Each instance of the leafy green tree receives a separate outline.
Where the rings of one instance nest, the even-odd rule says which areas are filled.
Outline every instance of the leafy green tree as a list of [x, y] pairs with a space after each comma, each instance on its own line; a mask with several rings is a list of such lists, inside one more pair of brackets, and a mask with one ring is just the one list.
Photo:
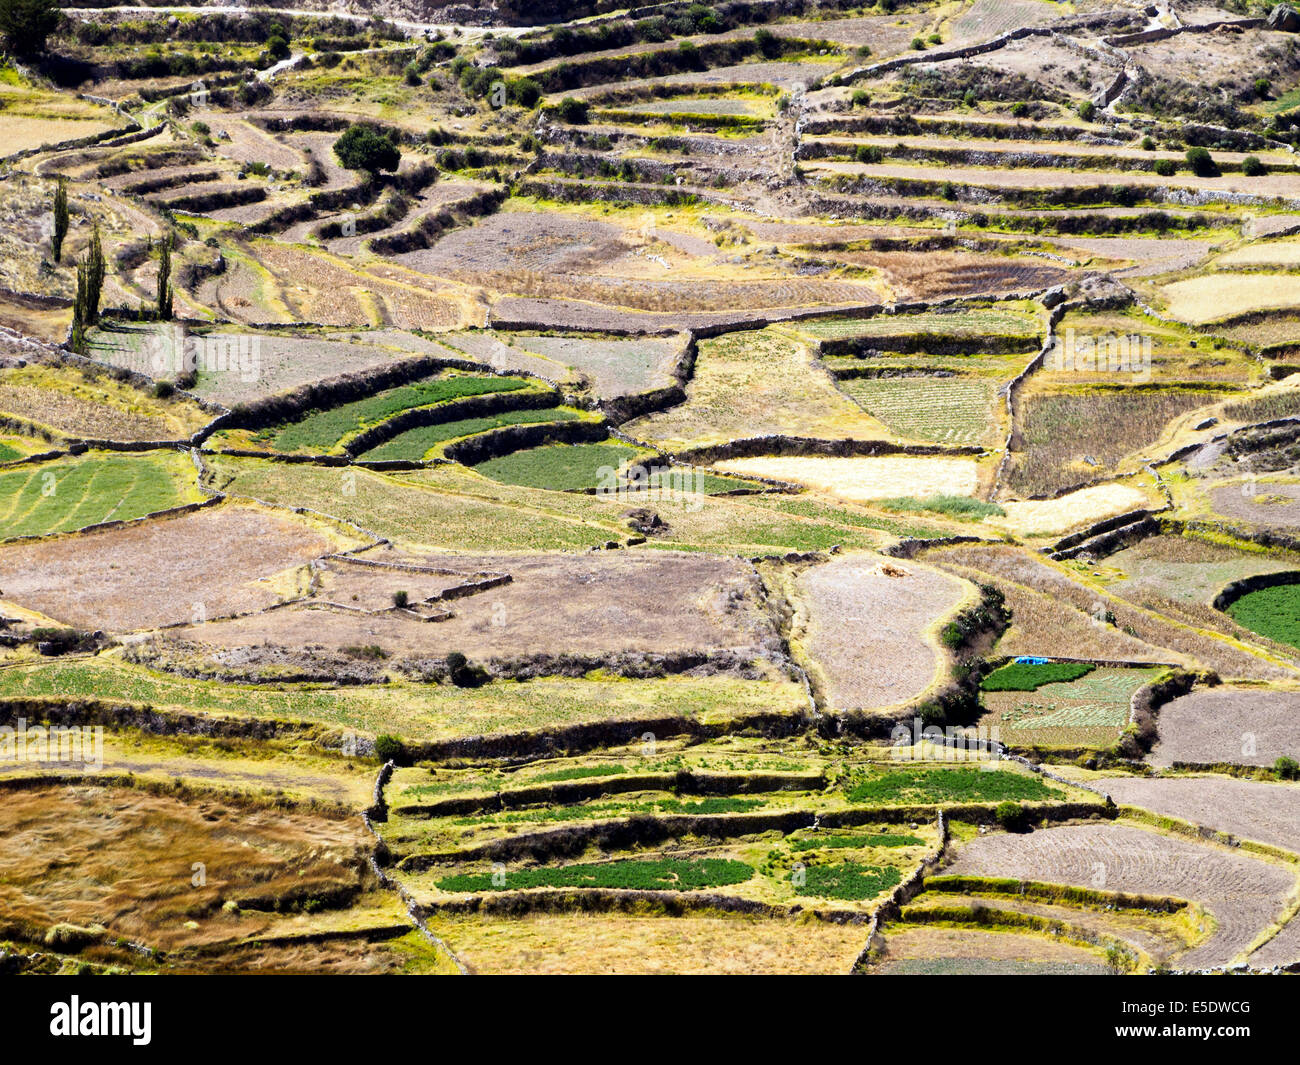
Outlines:
[[1242, 171], [1243, 175], [1252, 177], [1264, 175], [1268, 171], [1265, 165], [1257, 156], [1249, 155], [1242, 160]]
[[395, 172], [400, 164], [400, 150], [389, 135], [372, 125], [364, 124], [353, 124], [334, 143], [334, 152], [340, 163], [347, 169], [365, 171], [373, 175], [381, 171]]
[[85, 274], [84, 324], [93, 325], [98, 321], [100, 300], [105, 271], [105, 264], [99, 230], [97, 224], [94, 229], [86, 257], [82, 264]]
[[56, 263], [61, 262], [62, 247], [67, 233], [69, 222], [67, 183], [65, 178], [59, 177], [54, 194], [52, 246], [53, 256]]
[[171, 234], [166, 234], [158, 243], [159, 262], [156, 285], [156, 307], [159, 320], [168, 321], [174, 317], [174, 293], [171, 281]]
[[58, 27], [63, 17], [53, 0], [0, 0], [0, 35], [7, 50], [20, 57], [36, 56], [44, 51], [47, 39]]
[[68, 345], [71, 350], [80, 354], [85, 354], [85, 342], [87, 275], [85, 262], [77, 264], [76, 273], [76, 292], [73, 317]]

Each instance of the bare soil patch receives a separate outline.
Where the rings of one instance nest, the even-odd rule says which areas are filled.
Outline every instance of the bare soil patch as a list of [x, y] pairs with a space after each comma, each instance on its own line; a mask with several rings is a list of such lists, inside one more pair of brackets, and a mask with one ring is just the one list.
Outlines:
[[1300, 787], [1290, 784], [1275, 784], [1230, 778], [1206, 777], [1145, 778], [1131, 777], [1106, 778], [1099, 783], [1118, 804], [1135, 806], [1228, 833], [1243, 839], [1270, 844], [1289, 850], [1300, 848]]
[[1282, 754], [1300, 758], [1300, 691], [1225, 686], [1198, 690], [1170, 702], [1161, 709], [1158, 721], [1159, 741], [1150, 756], [1155, 765], [1170, 765], [1176, 762], [1209, 764], [1218, 763], [1271, 766]]
[[945, 871], [954, 875], [1005, 877], [1152, 895], [1168, 895], [1203, 903], [1219, 924], [1208, 939], [1176, 960], [1185, 967], [1227, 965], [1250, 946], [1253, 940], [1279, 916], [1293, 887], [1293, 876], [1285, 869], [1251, 857], [1122, 824], [1088, 825], [1041, 829], [1028, 834], [994, 833], [961, 844], [956, 861]]
[[1097, 954], [1083, 948], [1052, 941], [1044, 937], [998, 932], [983, 932], [971, 929], [911, 928], [895, 924], [886, 928], [884, 954], [867, 969], [871, 975], [984, 975], [1104, 975], [1107, 971]]
[[[423, 658], [436, 670], [449, 651], [459, 651], [475, 662], [501, 666], [538, 659], [540, 673], [561, 671], [565, 655], [607, 660], [614, 669], [620, 656], [692, 653], [723, 656], [729, 666], [780, 653], [773, 621], [761, 605], [759, 580], [750, 566], [738, 560], [693, 553], [622, 553], [467, 556], [461, 555], [402, 556], [367, 552], [366, 559], [402, 561], [428, 571], [371, 570], [355, 564], [329, 564], [324, 586], [311, 604], [174, 630], [176, 638], [218, 648], [217, 661], [256, 665], [262, 644], [296, 650], [309, 646], [331, 649], [376, 645], [392, 656], [401, 656], [418, 675]], [[445, 601], [437, 598], [451, 584], [468, 584], [506, 574], [511, 580]], [[407, 591], [412, 610], [403, 612], [391, 609], [396, 591]]]
[[341, 541], [297, 518], [253, 507], [223, 506], [175, 517], [0, 549], [0, 586], [6, 599], [64, 623], [88, 630], [107, 629], [121, 632], [188, 621], [200, 611], [206, 618], [265, 607], [283, 598], [265, 579], [339, 548]]
[[1294, 528], [1300, 525], [1300, 484], [1267, 481], [1261, 480], [1248, 487], [1238, 484], [1213, 486], [1209, 491], [1215, 512], [1225, 517], [1249, 522], [1257, 525]]
[[947, 574], [909, 562], [895, 562], [880, 556], [852, 556], [811, 568], [797, 579], [798, 593], [804, 601], [806, 631], [802, 640], [820, 680], [828, 707], [835, 710], [859, 710], [899, 704], [923, 692], [935, 681], [944, 660], [932, 628], [956, 610], [968, 593], [967, 585]]

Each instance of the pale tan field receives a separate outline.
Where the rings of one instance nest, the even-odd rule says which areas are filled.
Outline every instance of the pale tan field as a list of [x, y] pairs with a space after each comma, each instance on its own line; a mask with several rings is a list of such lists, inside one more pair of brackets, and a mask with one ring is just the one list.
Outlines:
[[1249, 245], [1235, 250], [1217, 259], [1219, 265], [1300, 265], [1300, 242], [1290, 241], [1279, 241]]
[[988, 524], [1000, 526], [1021, 535], [1054, 535], [1144, 506], [1148, 501], [1146, 493], [1130, 485], [1114, 483], [1090, 487], [1069, 493], [1057, 499], [1013, 501], [1002, 504], [1007, 513], [1006, 518], [986, 518]]
[[700, 342], [694, 377], [688, 386], [686, 403], [627, 423], [627, 433], [671, 450], [718, 444], [729, 440], [774, 434], [835, 439], [895, 439], [895, 435], [836, 388], [830, 377], [817, 365], [807, 346], [770, 328], [761, 332], [736, 333]]
[[1300, 283], [1294, 275], [1254, 274], [1239, 275], [1211, 274], [1170, 283], [1159, 290], [1166, 302], [1171, 316], [1193, 324], [1199, 324], [1230, 316], [1264, 309], [1300, 306]]
[[939, 495], [973, 495], [978, 487], [978, 469], [975, 460], [964, 458], [892, 456], [865, 457], [784, 456], [726, 460], [716, 464], [719, 469], [734, 473], [792, 482], [835, 495], [852, 502], [859, 502], [904, 496], [923, 498]]
[[807, 922], [748, 917], [641, 917], [618, 914], [538, 914], [520, 918], [461, 917], [436, 919], [435, 928], [474, 973], [493, 974], [846, 974], [865, 941], [865, 926], [811, 920]]
[[0, 114], [0, 144], [4, 145], [5, 153], [9, 154], [95, 135], [117, 127], [118, 122], [98, 117], [77, 118], [26, 116], [19, 114]]

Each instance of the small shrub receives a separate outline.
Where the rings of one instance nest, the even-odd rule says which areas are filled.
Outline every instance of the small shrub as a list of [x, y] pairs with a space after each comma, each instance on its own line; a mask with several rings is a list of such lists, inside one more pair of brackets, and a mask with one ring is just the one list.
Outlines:
[[1140, 143], [1141, 148], [1146, 151], [1153, 151], [1156, 147], [1156, 141], [1150, 136], [1148, 135], [1143, 137]]
[[946, 713], [940, 704], [933, 702], [928, 702], [920, 708], [918, 716], [923, 726], [928, 727], [934, 726], [941, 727], [946, 723]]
[[393, 603], [396, 608], [403, 609], [407, 608], [409, 604], [409, 593], [405, 590], [397, 590], [392, 594]]
[[1027, 103], [1023, 101], [1017, 101], [1011, 108], [1010, 112], [1012, 116], [1018, 118], [1025, 117], [1029, 111], [1029, 107]]
[[1242, 171], [1243, 175], [1251, 177], [1264, 175], [1267, 171], [1266, 167], [1258, 157], [1253, 155], [1249, 155], [1244, 158], [1242, 162]]
[[333, 146], [334, 153], [343, 167], [353, 170], [362, 170], [372, 174], [380, 171], [395, 172], [400, 164], [400, 150], [390, 135], [372, 125], [364, 124], [353, 124], [341, 135]]
[[389, 734], [380, 734], [374, 741], [375, 754], [382, 763], [393, 762], [399, 765], [406, 760], [406, 750], [401, 740]]
[[522, 78], [512, 82], [509, 87], [509, 92], [511, 100], [518, 105], [526, 109], [530, 109], [536, 106], [541, 95], [541, 90], [537, 82], [529, 78]]
[[851, 98], [852, 105], [856, 107], [865, 107], [869, 105], [871, 100], [870, 94], [866, 90], [858, 89], [853, 91]]
[[585, 124], [588, 119], [589, 106], [586, 102], [570, 97], [565, 97], [557, 107], [557, 114], [561, 121], [571, 124]]
[[155, 383], [153, 389], [153, 395], [159, 399], [165, 399], [169, 398], [174, 394], [175, 386], [169, 381], [162, 380]]
[[1085, 122], [1092, 121], [1095, 116], [1096, 108], [1092, 101], [1088, 100], [1084, 100], [1079, 105], [1077, 111], [1080, 118]]
[[353, 658], [375, 661], [387, 659], [389, 654], [376, 644], [368, 645], [356, 645], [346, 646], [342, 648], [343, 653]]
[[1275, 761], [1274, 769], [1280, 780], [1293, 780], [1300, 779], [1300, 763], [1293, 757], [1282, 755]]
[[1171, 176], [1175, 173], [1177, 168], [1175, 163], [1169, 159], [1157, 159], [1153, 165], [1153, 171], [1158, 175], [1167, 177]]
[[490, 678], [487, 672], [482, 667], [471, 665], [463, 653], [456, 651], [448, 652], [446, 660], [449, 679], [455, 686], [463, 688], [476, 688], [487, 682]]
[[1026, 814], [1021, 805], [1009, 800], [998, 804], [995, 810], [995, 818], [998, 824], [1005, 830], [1009, 832], [1023, 832], [1027, 824]]
[[1195, 175], [1203, 177], [1219, 176], [1219, 171], [1209, 151], [1205, 147], [1197, 146], [1188, 149], [1185, 156], [1188, 166]]

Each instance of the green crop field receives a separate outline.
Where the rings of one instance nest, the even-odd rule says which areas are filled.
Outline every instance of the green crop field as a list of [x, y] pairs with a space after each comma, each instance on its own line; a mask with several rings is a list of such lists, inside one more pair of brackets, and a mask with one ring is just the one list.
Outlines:
[[98, 452], [39, 465], [24, 466], [0, 473], [0, 537], [40, 535], [70, 531], [109, 520], [127, 520], [203, 498], [195, 486], [196, 472], [187, 457], [175, 452], [153, 452], [126, 454]]
[[876, 505], [884, 509], [907, 512], [928, 512], [941, 514], [960, 520], [978, 521], [989, 516], [1005, 516], [1006, 512], [1001, 506], [966, 496], [954, 495], [938, 495], [919, 499], [910, 496], [887, 498], [876, 501]]
[[22, 452], [6, 443], [0, 441], [0, 462], [8, 462], [18, 458], [22, 457]]
[[692, 493], [707, 495], [717, 494], [745, 489], [754, 490], [763, 488], [759, 483], [736, 478], [720, 476], [689, 468], [672, 467], [668, 469], [656, 468], [646, 476], [644, 468], [629, 468], [630, 478], [620, 478], [619, 489], [633, 492], [646, 491], [652, 499], [663, 496], [676, 497]]
[[815, 835], [808, 838], [791, 840], [791, 847], [797, 851], [804, 851], [822, 849], [852, 849], [872, 847], [903, 847], [924, 845], [924, 841], [917, 837], [908, 835], [885, 833], [856, 835]]
[[977, 768], [936, 768], [932, 769], [908, 768], [864, 776], [854, 782], [846, 794], [851, 802], [885, 804], [964, 802], [988, 802], [1008, 800], [1031, 800], [1061, 798], [1063, 793], [1059, 789], [1046, 785], [1038, 778], [1007, 770], [989, 770]]
[[671, 860], [626, 859], [611, 862], [511, 871], [498, 875], [490, 874], [458, 874], [438, 880], [437, 885], [441, 890], [452, 892], [475, 892], [495, 890], [516, 890], [541, 887], [600, 888], [684, 891], [743, 883], [753, 878], [754, 869], [742, 862], [726, 859]]
[[1300, 648], [1300, 584], [1289, 584], [1260, 589], [1243, 595], [1228, 606], [1227, 611], [1231, 617], [1244, 627], [1276, 641]]
[[666, 797], [649, 801], [601, 802], [583, 805], [534, 808], [453, 819], [451, 823], [459, 825], [481, 825], [568, 822], [635, 816], [649, 816], [669, 814], [710, 815], [751, 812], [766, 805], [763, 799], [711, 796], [693, 800], [683, 800]]
[[841, 388], [865, 410], [879, 419], [901, 436], [955, 445], [978, 444], [996, 432], [997, 422], [995, 411], [996, 382], [984, 379], [907, 377], [903, 378], [854, 378], [840, 382]]
[[506, 483], [556, 491], [580, 490], [615, 483], [601, 474], [601, 469], [617, 470], [624, 465], [642, 458], [646, 453], [625, 445], [606, 443], [552, 444], [508, 454], [479, 464], [475, 469], [486, 476]]
[[881, 892], [895, 886], [901, 882], [901, 873], [896, 867], [863, 865], [852, 862], [844, 862], [833, 865], [813, 865], [804, 870], [805, 882], [796, 888], [797, 894], [846, 900], [865, 900], [873, 898]]
[[290, 453], [300, 451], [324, 452], [335, 447], [346, 437], [364, 428], [375, 425], [405, 410], [432, 405], [470, 396], [526, 388], [527, 382], [518, 378], [450, 376], [393, 388], [370, 397], [312, 413], [297, 421], [267, 433], [275, 450]]
[[436, 446], [449, 441], [509, 425], [547, 423], [573, 420], [581, 417], [581, 413], [570, 408], [558, 408], [509, 411], [496, 415], [454, 421], [410, 429], [362, 454], [365, 460], [383, 461], [392, 460], [421, 460]]
[[1071, 681], [1089, 674], [1096, 667], [1085, 663], [1050, 662], [1041, 664], [1011, 662], [996, 670], [983, 680], [980, 687], [986, 691], [1034, 691], [1045, 685], [1065, 681]]
[[[1163, 668], [1092, 668], [1070, 679], [1066, 671], [1054, 668], [1071, 664], [1053, 662], [1047, 666], [1006, 666], [985, 679], [983, 701], [988, 712], [981, 723], [999, 729], [999, 738], [1010, 745], [1027, 744], [1103, 747], [1113, 743], [1120, 731], [1128, 724], [1132, 697], [1138, 688], [1160, 677]], [[1047, 675], [1056, 679], [1041, 681]]]

